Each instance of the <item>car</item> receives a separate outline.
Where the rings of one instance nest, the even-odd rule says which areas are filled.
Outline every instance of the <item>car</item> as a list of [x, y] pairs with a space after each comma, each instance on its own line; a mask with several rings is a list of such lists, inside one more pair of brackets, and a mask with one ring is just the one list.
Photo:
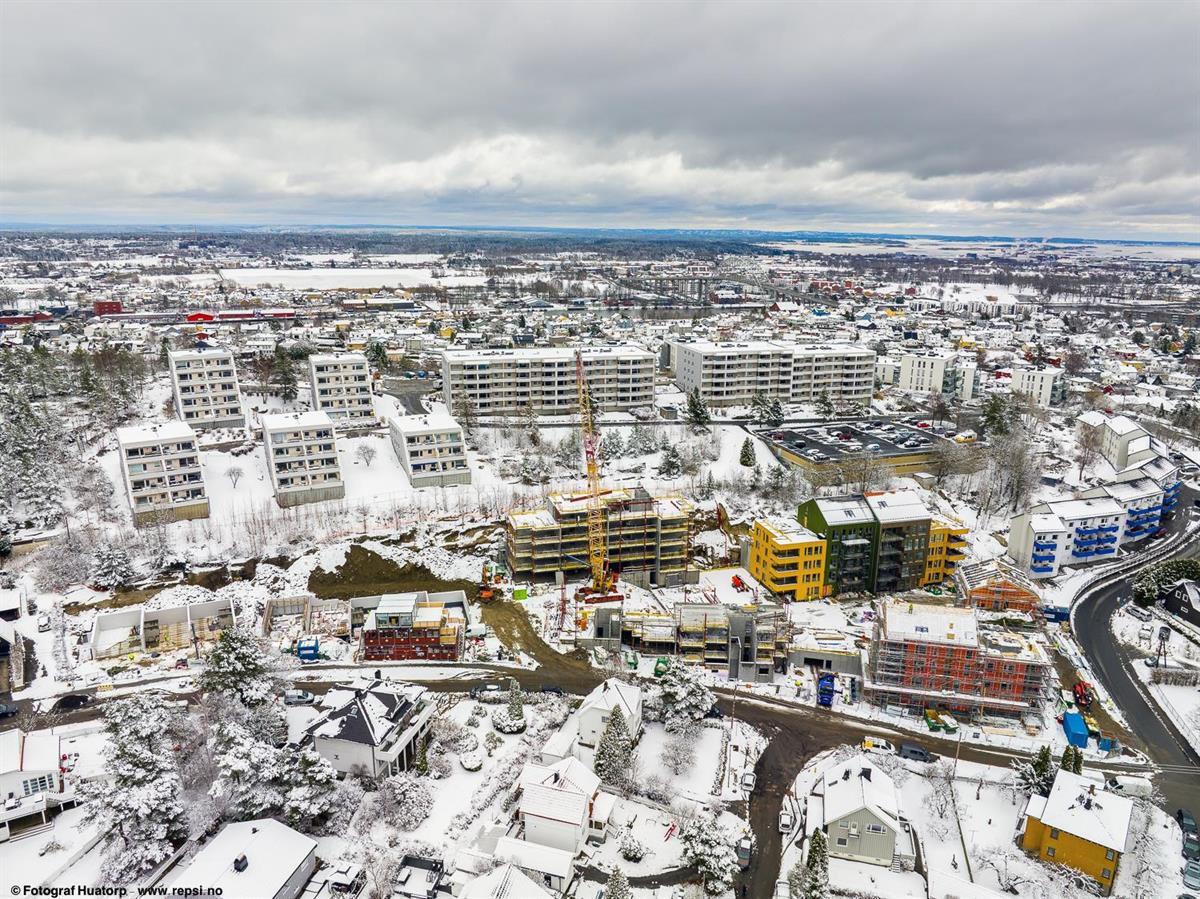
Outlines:
[[19, 708], [17, 705], [9, 703], [0, 703], [0, 719], [10, 717], [18, 714]]
[[748, 835], [739, 840], [736, 849], [737, 858], [739, 866], [744, 869], [749, 867], [753, 849], [753, 841]]
[[68, 694], [58, 699], [53, 706], [53, 710], [57, 711], [68, 710], [75, 710], [83, 708], [91, 702], [91, 697], [85, 694]]
[[928, 430], [931, 426], [929, 422], [917, 422], [916, 427], [922, 429]]
[[540, 692], [544, 694], [559, 695], [559, 696], [564, 695], [564, 691], [561, 687], [550, 685], [541, 687]]
[[864, 738], [861, 745], [864, 751], [880, 754], [896, 754], [896, 747], [888, 741], [882, 738], [869, 736]]
[[1194, 833], [1184, 833], [1182, 839], [1182, 853], [1185, 858], [1191, 861], [1195, 861], [1200, 860], [1200, 838]]
[[1151, 534], [1150, 537], [1151, 540], [1158, 540], [1163, 539], [1166, 535], [1166, 530], [1163, 528], [1159, 528]]
[[757, 780], [755, 772], [751, 771], [744, 771], [741, 777], [741, 787], [748, 793], [752, 793], [755, 789]]
[[39, 633], [49, 632], [52, 626], [51, 619], [48, 614], [43, 614], [37, 618], [37, 628]]
[[1191, 860], [1186, 864], [1184, 871], [1183, 880], [1185, 886], [1191, 889], [1200, 889], [1200, 861]]
[[795, 825], [795, 817], [791, 810], [785, 807], [780, 810], [778, 826], [781, 833], [786, 834], [790, 833]]
[[316, 697], [311, 692], [297, 689], [285, 690], [284, 697], [284, 703], [289, 706], [310, 705], [314, 703]]
[[490, 683], [470, 688], [469, 692], [470, 698], [478, 699], [487, 696], [494, 696], [502, 692], [503, 689], [500, 684]]
[[1180, 808], [1176, 811], [1174, 816], [1179, 824], [1183, 833], [1197, 834], [1197, 826], [1196, 821], [1193, 815], [1189, 810]]
[[705, 713], [704, 717], [710, 719], [720, 719], [724, 717], [724, 714], [717, 704], [714, 703], [709, 710]]
[[933, 761], [933, 757], [931, 753], [921, 745], [910, 743], [902, 743], [899, 750], [899, 755], [903, 758], [924, 763], [929, 763]]
[[174, 665], [174, 670], [186, 670], [189, 666], [189, 662], [187, 658], [183, 658], [176, 661]]
[[1159, 661], [1157, 657], [1149, 657], [1144, 660], [1144, 664], [1148, 667], [1153, 668], [1158, 667]]
[[872, 453], [879, 452], [883, 449], [879, 443], [870, 443], [865, 447], [866, 451]]

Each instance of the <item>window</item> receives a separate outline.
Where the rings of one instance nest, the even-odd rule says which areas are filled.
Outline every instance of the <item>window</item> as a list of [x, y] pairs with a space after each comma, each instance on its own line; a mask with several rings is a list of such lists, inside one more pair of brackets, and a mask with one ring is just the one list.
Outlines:
[[52, 790], [54, 786], [54, 780], [52, 775], [44, 775], [23, 781], [22, 786], [24, 796], [31, 796], [43, 792], [48, 792]]
[[836, 845], [840, 847], [848, 847], [848, 842], [847, 838], [843, 837], [838, 837], [836, 840]]
[[1056, 853], [1055, 847], [1048, 847], [1046, 850], [1047, 857], [1054, 857]]
[[1051, 828], [1050, 835], [1050, 839], [1058, 839], [1060, 831], [1056, 828]]
[[1106, 880], [1111, 878], [1111, 869], [1107, 868], [1103, 868], [1101, 877]]
[[845, 820], [839, 821], [839, 827], [842, 829], [849, 829], [849, 822]]
[[866, 824], [866, 832], [874, 834], [884, 834], [887, 832], [884, 826], [877, 824]]
[[1106, 853], [1106, 860], [1110, 860], [1110, 861], [1114, 859], [1114, 851], [1110, 849]]

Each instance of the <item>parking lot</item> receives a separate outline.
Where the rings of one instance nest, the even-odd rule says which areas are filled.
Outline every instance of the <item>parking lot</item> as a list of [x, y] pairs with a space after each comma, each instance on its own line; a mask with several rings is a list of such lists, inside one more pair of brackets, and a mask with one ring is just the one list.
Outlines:
[[795, 456], [810, 464], [820, 464], [833, 462], [863, 454], [869, 454], [884, 459], [930, 453], [939, 441], [951, 439], [956, 432], [952, 429], [935, 429], [927, 420], [910, 423], [879, 421], [834, 422], [792, 429], [780, 429], [761, 433], [763, 438], [773, 442], [777, 448], [790, 456]]

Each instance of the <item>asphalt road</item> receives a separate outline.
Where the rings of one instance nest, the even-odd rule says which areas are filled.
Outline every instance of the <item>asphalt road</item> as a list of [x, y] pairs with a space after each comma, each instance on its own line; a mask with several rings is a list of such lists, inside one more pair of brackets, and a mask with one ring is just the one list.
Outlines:
[[[1096, 590], [1080, 599], [1074, 617], [1075, 635], [1092, 670], [1124, 715], [1132, 732], [1154, 762], [1162, 768], [1159, 785], [1171, 811], [1181, 807], [1200, 810], [1200, 755], [1187, 741], [1171, 721], [1161, 714], [1130, 667], [1140, 660], [1113, 638], [1110, 627], [1111, 617], [1132, 593], [1132, 576]], [[1185, 525], [1195, 491], [1185, 490], [1180, 512], [1170, 524], [1173, 531]], [[1200, 540], [1194, 540], [1181, 550], [1176, 556], [1196, 558], [1200, 549]]]

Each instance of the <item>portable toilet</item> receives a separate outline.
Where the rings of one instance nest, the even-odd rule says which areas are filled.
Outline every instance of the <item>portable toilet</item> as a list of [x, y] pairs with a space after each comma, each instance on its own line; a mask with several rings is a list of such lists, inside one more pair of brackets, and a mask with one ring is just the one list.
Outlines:
[[1066, 712], [1063, 717], [1063, 729], [1069, 744], [1082, 749], [1087, 747], [1089, 734], [1087, 726], [1082, 715], [1077, 712]]

